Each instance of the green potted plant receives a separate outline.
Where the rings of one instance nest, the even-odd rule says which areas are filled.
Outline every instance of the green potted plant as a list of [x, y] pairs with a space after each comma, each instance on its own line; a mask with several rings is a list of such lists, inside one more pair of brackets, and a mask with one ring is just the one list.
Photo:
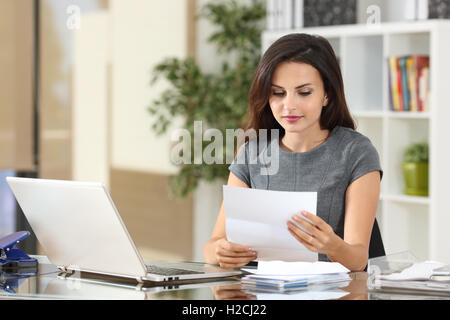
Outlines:
[[405, 182], [405, 194], [416, 196], [428, 196], [428, 181], [429, 163], [428, 165], [429, 157], [429, 149], [427, 143], [414, 143], [407, 147], [404, 153], [404, 161], [402, 164], [403, 173]]
[[[265, 25], [266, 12], [265, 1], [259, 0], [246, 4], [236, 0], [221, 0], [206, 4], [202, 9], [199, 16], [207, 19], [217, 28], [207, 41], [216, 45], [218, 53], [222, 55], [228, 62], [222, 63], [217, 73], [205, 73], [194, 59], [167, 58], [153, 69], [151, 85], [160, 80], [166, 80], [170, 85], [169, 89], [165, 90], [158, 99], [154, 100], [148, 110], [154, 117], [155, 121], [152, 128], [158, 134], [163, 134], [167, 131], [175, 116], [181, 116], [184, 120], [183, 129], [189, 131], [190, 135], [194, 140], [195, 122], [201, 121], [204, 127], [218, 129], [226, 137], [226, 129], [237, 129], [242, 127], [242, 122], [248, 107], [248, 95], [252, 80], [261, 56], [261, 35]], [[211, 183], [221, 180], [226, 181], [229, 174], [227, 163], [197, 163], [191, 161], [179, 165], [180, 169], [177, 175], [172, 176], [169, 181], [171, 189], [176, 196], [185, 197], [196, 189], [200, 181], [205, 181]], [[225, 160], [227, 148], [225, 138], [223, 142], [223, 155], [215, 155]]]

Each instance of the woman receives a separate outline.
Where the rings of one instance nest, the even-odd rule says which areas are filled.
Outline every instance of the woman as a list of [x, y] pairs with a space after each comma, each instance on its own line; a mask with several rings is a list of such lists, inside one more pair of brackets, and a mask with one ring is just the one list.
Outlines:
[[[353, 271], [365, 270], [369, 257], [385, 255], [377, 223], [375, 219], [383, 172], [380, 166], [378, 153], [367, 137], [355, 131], [355, 125], [347, 108], [342, 77], [338, 61], [328, 41], [322, 37], [304, 34], [290, 34], [279, 39], [266, 51], [259, 64], [249, 93], [249, 111], [247, 129], [279, 129], [279, 139], [269, 139], [270, 143], [275, 143], [279, 149], [279, 168], [277, 173], [272, 175], [261, 175], [260, 164], [248, 164], [249, 150], [259, 139], [250, 139], [239, 149], [235, 161], [231, 164], [228, 185], [247, 188], [287, 191], [318, 191], [317, 216], [306, 212], [300, 213], [313, 223], [294, 215], [286, 224], [286, 230], [301, 244], [311, 251], [319, 253], [319, 260], [338, 262]], [[204, 246], [205, 261], [226, 268], [240, 267], [257, 258], [257, 253], [243, 244], [230, 243], [226, 237], [224, 208], [223, 203], [211, 238]], [[308, 233], [296, 226], [293, 221], [302, 226]]]

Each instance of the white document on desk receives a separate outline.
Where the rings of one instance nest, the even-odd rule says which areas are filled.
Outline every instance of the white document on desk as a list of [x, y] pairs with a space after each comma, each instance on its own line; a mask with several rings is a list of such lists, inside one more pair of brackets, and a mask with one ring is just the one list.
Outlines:
[[291, 220], [292, 214], [299, 214], [303, 209], [316, 215], [317, 201], [317, 192], [295, 192], [273, 191], [228, 186], [224, 186], [224, 207], [226, 215], [226, 231], [227, 237], [230, 242], [252, 247], [258, 254], [257, 261], [269, 261], [273, 260], [314, 262], [318, 260], [318, 254], [309, 250], [305, 247], [290, 234], [287, 228], [287, 221]]
[[346, 274], [351, 271], [339, 263], [335, 262], [325, 262], [319, 261], [311, 263], [312, 262], [296, 262], [274, 261], [263, 261], [258, 264], [257, 269], [241, 269], [254, 275], [271, 276], [277, 275], [278, 276], [286, 276], [286, 280], [290, 276], [309, 275], [307, 276]]

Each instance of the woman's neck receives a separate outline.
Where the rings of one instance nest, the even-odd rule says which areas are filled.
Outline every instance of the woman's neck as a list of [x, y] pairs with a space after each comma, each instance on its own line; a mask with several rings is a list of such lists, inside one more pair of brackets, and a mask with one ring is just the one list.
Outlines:
[[280, 142], [280, 147], [287, 151], [292, 152], [300, 153], [307, 152], [316, 148], [326, 141], [329, 136], [330, 131], [326, 129], [322, 130], [320, 127], [314, 130], [307, 130], [304, 132], [286, 132]]

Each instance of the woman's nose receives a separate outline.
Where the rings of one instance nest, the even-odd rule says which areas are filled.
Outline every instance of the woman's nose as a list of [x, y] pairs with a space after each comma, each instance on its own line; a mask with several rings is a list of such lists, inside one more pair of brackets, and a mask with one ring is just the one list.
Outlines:
[[295, 96], [291, 94], [286, 94], [285, 98], [283, 102], [283, 107], [288, 110], [296, 109], [296, 103]]

